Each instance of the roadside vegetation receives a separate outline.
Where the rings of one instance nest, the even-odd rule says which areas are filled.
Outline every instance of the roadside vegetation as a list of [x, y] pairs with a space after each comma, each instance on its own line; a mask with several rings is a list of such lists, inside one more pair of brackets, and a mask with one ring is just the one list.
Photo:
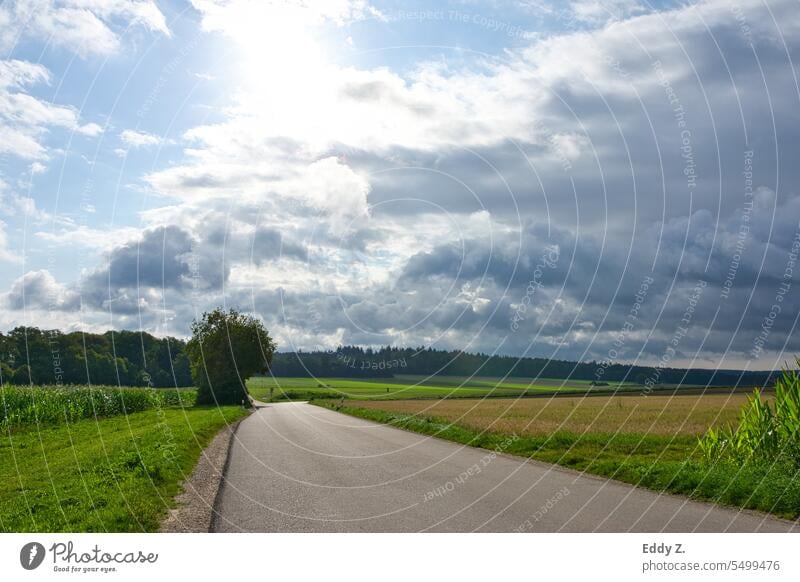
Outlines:
[[[260, 322], [237, 312], [216, 310], [206, 314], [193, 325], [194, 336], [187, 344], [124, 331], [99, 335], [62, 334], [21, 327], [0, 338], [4, 359], [0, 373], [0, 532], [100, 532], [156, 531], [204, 448], [219, 430], [245, 415], [250, 404], [243, 382], [252, 374], [266, 372], [275, 346]], [[81, 368], [92, 378], [116, 378], [119, 383], [145, 384], [147, 388], [63, 385], [63, 377], [75, 378]], [[156, 383], [176, 386], [185, 383], [189, 373], [199, 389], [155, 388]], [[32, 344], [35, 351], [19, 351]], [[180, 348], [178, 353], [170, 352], [173, 344]], [[175, 376], [176, 365], [181, 371], [181, 377]], [[43, 385], [49, 380], [57, 385]]]
[[[710, 459], [701, 444], [710, 427], [715, 431], [736, 421], [748, 400], [746, 395], [627, 396], [561, 397], [549, 399], [500, 399], [425, 401], [421, 400], [372, 402], [348, 400], [315, 400], [317, 404], [359, 417], [472, 446], [496, 449], [512, 435], [517, 435], [505, 452], [551, 463], [653, 489], [734, 506], [758, 510], [793, 519], [800, 517], [800, 471], [789, 463], [741, 463]], [[772, 397], [762, 396], [762, 403], [770, 402]]]
[[205, 408], [172, 406], [124, 415], [43, 426], [32, 425], [5, 434], [0, 440], [0, 532], [131, 532], [156, 531], [181, 488], [181, 482], [190, 475], [202, 450], [220, 429], [247, 413], [240, 407]]
[[707, 463], [730, 463], [736, 466], [781, 468], [788, 473], [800, 471], [800, 375], [795, 371], [788, 369], [776, 383], [773, 397], [768, 398], [759, 390], [755, 390], [741, 410], [738, 423], [731, 422], [720, 428], [711, 427], [699, 443]]

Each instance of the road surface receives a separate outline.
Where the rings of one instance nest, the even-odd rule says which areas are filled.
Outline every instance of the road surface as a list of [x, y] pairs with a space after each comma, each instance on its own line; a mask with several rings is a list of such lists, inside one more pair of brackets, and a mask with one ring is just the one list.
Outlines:
[[665, 495], [541, 463], [464, 446], [362, 420], [305, 403], [265, 404], [241, 424], [232, 443], [225, 480], [217, 500], [214, 530], [226, 532], [469, 532], [474, 531], [497, 532], [519, 531], [532, 532], [757, 532], [800, 531], [799, 525], [766, 516], [692, 501], [680, 497]]

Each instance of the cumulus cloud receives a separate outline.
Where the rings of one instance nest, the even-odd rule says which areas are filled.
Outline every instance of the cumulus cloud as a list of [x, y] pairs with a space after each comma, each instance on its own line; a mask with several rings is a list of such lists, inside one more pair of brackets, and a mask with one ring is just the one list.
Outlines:
[[160, 137], [150, 133], [142, 131], [126, 129], [120, 133], [120, 138], [123, 143], [130, 147], [137, 148], [151, 146], [160, 144], [162, 140]]
[[[28, 273], [14, 284], [8, 302], [10, 309], [21, 309], [23, 305], [42, 306], [42, 302], [37, 300], [46, 290], [61, 298], [49, 304], [51, 310], [74, 311], [80, 306], [90, 310], [110, 311], [129, 315], [134, 312], [153, 310], [166, 297], [191, 297], [208, 299], [216, 296], [230, 280], [232, 263], [265, 266], [280, 260], [295, 262], [308, 260], [307, 250], [301, 242], [292, 239], [289, 233], [263, 224], [257, 226], [234, 221], [220, 213], [206, 211], [197, 223], [203, 225], [194, 232], [174, 225], [153, 227], [142, 230], [126, 229], [104, 232], [73, 225], [61, 232], [38, 232], [37, 237], [47, 241], [79, 245], [103, 251], [101, 266], [86, 272], [73, 285], [57, 286], [49, 273], [42, 271]], [[29, 301], [23, 304], [23, 288]]]
[[91, 122], [86, 124], [78, 126], [75, 130], [79, 133], [91, 137], [95, 137], [99, 135], [103, 132], [103, 127], [96, 123]]
[[352, 229], [355, 222], [366, 218], [368, 214], [367, 197], [369, 190], [369, 182], [335, 158], [330, 157], [312, 163], [287, 189], [288, 194], [309, 203], [312, 207], [325, 213], [330, 219], [333, 228], [338, 235]]
[[127, 243], [116, 247], [110, 251], [106, 266], [90, 276], [84, 289], [89, 291], [91, 296], [104, 289], [113, 293], [116, 290], [135, 290], [142, 287], [167, 288], [179, 288], [184, 286], [189, 275], [188, 255], [192, 250], [193, 241], [189, 233], [177, 226], [171, 226], [144, 231], [139, 239]]
[[49, 71], [42, 65], [20, 60], [10, 59], [12, 60], [0, 60], [0, 88], [4, 89], [13, 88], [19, 88], [23, 86], [37, 83], [48, 82], [50, 78]]
[[55, 278], [46, 270], [30, 271], [14, 281], [5, 297], [7, 308], [14, 310], [33, 309], [50, 309], [54, 310], [73, 309], [78, 308], [77, 297], [64, 286], [56, 282]]
[[169, 36], [170, 32], [163, 15], [153, 0], [65, 0], [57, 2], [50, 0], [9, 0], [0, 5], [0, 47], [9, 50], [23, 36], [30, 36], [60, 46], [65, 47], [84, 57], [94, 54], [107, 55], [117, 52], [120, 46], [119, 23], [143, 27], [149, 31]]

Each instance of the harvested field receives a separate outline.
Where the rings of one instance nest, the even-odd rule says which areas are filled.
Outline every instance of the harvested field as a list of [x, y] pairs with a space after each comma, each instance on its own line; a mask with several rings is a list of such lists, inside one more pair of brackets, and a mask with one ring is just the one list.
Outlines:
[[474, 430], [523, 435], [545, 435], [560, 431], [576, 433], [616, 433], [666, 435], [702, 435], [709, 427], [737, 422], [741, 408], [747, 399], [745, 394], [714, 394], [702, 396], [693, 395], [663, 396], [562, 397], [545, 399], [473, 399], [443, 400], [434, 402], [421, 400], [375, 401], [361, 401], [352, 404], [362, 408], [439, 418]]

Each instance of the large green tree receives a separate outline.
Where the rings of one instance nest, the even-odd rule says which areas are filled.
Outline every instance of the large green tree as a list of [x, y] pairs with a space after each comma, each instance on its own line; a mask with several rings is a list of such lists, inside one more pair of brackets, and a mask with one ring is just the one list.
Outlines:
[[197, 404], [249, 404], [245, 381], [254, 374], [267, 372], [275, 350], [275, 344], [261, 322], [251, 316], [240, 313], [234, 309], [227, 310], [216, 309], [206, 313], [192, 324], [193, 336], [186, 346], [192, 377], [198, 389]]

